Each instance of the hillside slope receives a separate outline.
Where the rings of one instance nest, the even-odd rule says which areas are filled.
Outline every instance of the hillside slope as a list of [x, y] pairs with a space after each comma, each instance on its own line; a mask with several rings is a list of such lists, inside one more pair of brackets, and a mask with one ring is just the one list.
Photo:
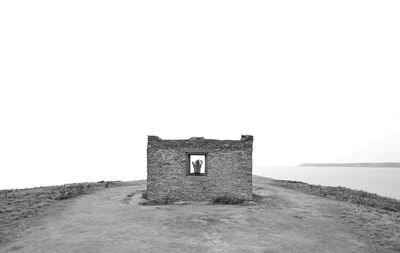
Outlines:
[[16, 240], [0, 247], [0, 252], [182, 252], [395, 252], [399, 250], [400, 228], [396, 223], [400, 217], [398, 213], [320, 197], [281, 187], [278, 182], [270, 179], [254, 176], [254, 185], [255, 201], [246, 205], [212, 205], [208, 203], [193, 203], [186, 205], [143, 206], [138, 204], [141, 200], [140, 191], [145, 189], [145, 183], [115, 188], [108, 188], [74, 199], [61, 201], [56, 212], [41, 219], [38, 225], [27, 230]]

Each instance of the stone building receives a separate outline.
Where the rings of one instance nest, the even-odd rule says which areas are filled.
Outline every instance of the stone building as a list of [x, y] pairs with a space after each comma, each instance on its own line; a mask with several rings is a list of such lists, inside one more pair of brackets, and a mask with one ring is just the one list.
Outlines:
[[196, 137], [184, 140], [164, 140], [156, 136], [148, 136], [147, 157], [147, 198], [150, 200], [207, 200], [219, 197], [225, 197], [248, 200], [252, 198], [252, 156], [253, 136], [243, 134], [240, 140], [223, 140], [205, 139], [201, 137]]

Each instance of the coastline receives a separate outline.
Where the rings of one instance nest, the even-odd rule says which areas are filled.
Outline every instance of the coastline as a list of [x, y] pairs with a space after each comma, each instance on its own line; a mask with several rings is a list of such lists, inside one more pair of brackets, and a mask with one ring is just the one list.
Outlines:
[[384, 162], [382, 163], [304, 163], [297, 166], [300, 167], [368, 167], [377, 168], [381, 167], [382, 168], [400, 168], [400, 163], [398, 162]]

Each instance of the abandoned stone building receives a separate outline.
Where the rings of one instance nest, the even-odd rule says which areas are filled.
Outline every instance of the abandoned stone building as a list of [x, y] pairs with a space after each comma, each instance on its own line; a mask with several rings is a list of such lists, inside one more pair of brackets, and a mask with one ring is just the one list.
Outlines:
[[193, 200], [198, 201], [203, 200], [207, 200], [219, 197], [225, 197], [248, 200], [252, 198], [252, 156], [253, 136], [243, 134], [240, 140], [223, 140], [205, 139], [201, 137], [196, 137], [183, 140], [165, 140], [155, 136], [148, 136], [147, 157], [147, 198], [150, 200]]

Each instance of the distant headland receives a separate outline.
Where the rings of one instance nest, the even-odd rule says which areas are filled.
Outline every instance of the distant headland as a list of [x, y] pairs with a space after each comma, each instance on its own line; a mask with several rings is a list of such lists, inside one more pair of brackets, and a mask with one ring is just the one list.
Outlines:
[[303, 167], [307, 166], [308, 167], [385, 167], [396, 168], [400, 168], [400, 162], [382, 162], [380, 163], [308, 163], [300, 164], [299, 166]]

